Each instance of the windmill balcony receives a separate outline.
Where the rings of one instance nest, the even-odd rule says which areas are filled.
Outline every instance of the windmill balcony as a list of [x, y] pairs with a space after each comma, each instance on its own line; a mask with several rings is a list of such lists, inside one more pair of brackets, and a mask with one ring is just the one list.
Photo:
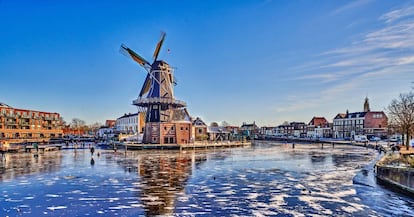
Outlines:
[[178, 107], [186, 107], [186, 103], [183, 101], [177, 100], [170, 98], [138, 98], [138, 99], [133, 101], [133, 104], [139, 106], [146, 106], [158, 104], [168, 105], [172, 105]]

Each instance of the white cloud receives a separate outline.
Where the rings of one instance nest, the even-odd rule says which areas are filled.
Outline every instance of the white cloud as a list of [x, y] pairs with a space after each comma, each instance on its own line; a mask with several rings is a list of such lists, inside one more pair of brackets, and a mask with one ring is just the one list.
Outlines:
[[414, 56], [408, 56], [406, 57], [400, 58], [397, 63], [399, 65], [413, 64], [414, 62]]
[[[297, 67], [297, 69], [301, 70], [308, 73], [304, 75], [298, 76], [297, 79], [318, 79], [322, 82], [333, 82], [345, 77], [349, 78], [361, 76], [365, 74], [370, 75], [372, 71], [377, 71], [381, 69], [398, 65], [410, 67], [414, 62], [412, 53], [414, 52], [414, 19], [399, 19], [414, 14], [414, 7], [402, 9], [396, 10], [383, 15], [380, 20], [384, 22], [382, 27], [366, 34], [353, 42], [348, 46], [325, 52], [320, 55], [317, 64], [312, 64], [312, 68], [305, 68], [310, 64], [305, 64], [303, 68]], [[314, 72], [319, 70], [319, 73], [309, 74], [309, 72]]]
[[361, 7], [373, 1], [371, 0], [354, 0], [356, 1], [351, 1], [351, 2], [338, 8], [331, 12], [331, 15], [336, 15], [341, 13], [345, 11], [351, 10], [356, 8]]
[[385, 14], [380, 17], [380, 20], [384, 20], [386, 23], [390, 23], [400, 19], [402, 18], [409, 17], [414, 15], [414, 6], [410, 6], [410, 7], [403, 8], [391, 11]]
[[[347, 46], [328, 51], [316, 56], [317, 60], [311, 61], [302, 65], [295, 67], [296, 80], [301, 80], [307, 84], [312, 83], [315, 88], [308, 88], [306, 94], [295, 100], [287, 100], [275, 109], [279, 112], [306, 111], [324, 104], [328, 104], [340, 100], [348, 100], [354, 96], [358, 97], [367, 94], [371, 91], [372, 95], [376, 94], [380, 95], [381, 90], [385, 89], [387, 85], [393, 85], [389, 82], [400, 79], [399, 82], [407, 80], [409, 86], [410, 79], [414, 79], [413, 75], [414, 63], [414, 6], [410, 7], [391, 11], [381, 16], [379, 20], [383, 26], [362, 35]], [[356, 7], [357, 3], [353, 2], [346, 6], [336, 10], [336, 14], [348, 8]]]

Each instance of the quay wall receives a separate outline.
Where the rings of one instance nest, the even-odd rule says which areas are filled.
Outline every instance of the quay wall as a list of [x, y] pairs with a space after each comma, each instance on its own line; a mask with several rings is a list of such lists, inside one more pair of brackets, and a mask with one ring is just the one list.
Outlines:
[[328, 139], [326, 140], [313, 139], [303, 138], [295, 138], [277, 137], [272, 137], [268, 138], [259, 138], [254, 140], [274, 141], [292, 143], [301, 143], [324, 144], [352, 145], [356, 146], [360, 146], [365, 147], [370, 145], [367, 143], [351, 141], [340, 141]]
[[375, 169], [377, 179], [384, 184], [388, 186], [393, 187], [405, 193], [409, 194], [414, 195], [414, 168], [404, 168], [389, 166], [382, 165], [377, 163]]

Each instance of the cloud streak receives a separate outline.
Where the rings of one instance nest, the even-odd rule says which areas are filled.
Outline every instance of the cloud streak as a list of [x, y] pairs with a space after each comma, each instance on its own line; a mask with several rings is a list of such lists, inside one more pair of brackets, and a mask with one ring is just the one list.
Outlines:
[[[380, 27], [365, 34], [355, 40], [347, 46], [324, 52], [317, 56], [318, 60], [313, 62], [309, 62], [294, 68], [295, 72], [302, 72], [295, 79], [307, 83], [313, 83], [317, 85], [323, 84], [325, 88], [316, 90], [312, 95], [317, 95], [320, 97], [305, 97], [296, 101], [290, 101], [276, 109], [280, 112], [309, 109], [319, 104], [336, 99], [341, 96], [345, 96], [347, 92], [360, 90], [365, 87], [371, 85], [373, 80], [380, 81], [384, 81], [395, 76], [409, 76], [409, 73], [413, 74], [414, 62], [414, 6], [410, 6], [390, 11], [379, 17]], [[362, 5], [362, 2], [352, 2], [334, 11], [334, 13], [339, 13]]]
[[353, 1], [338, 8], [331, 12], [331, 15], [336, 15], [346, 11], [355, 9], [356, 8], [361, 7], [373, 1], [371, 0], [355, 0], [357, 1]]

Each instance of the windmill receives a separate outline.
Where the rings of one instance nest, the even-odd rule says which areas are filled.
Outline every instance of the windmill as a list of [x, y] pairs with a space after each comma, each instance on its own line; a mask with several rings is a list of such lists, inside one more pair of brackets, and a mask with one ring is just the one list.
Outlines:
[[[175, 99], [173, 88], [176, 84], [176, 80], [173, 75], [173, 70], [168, 63], [162, 60], [157, 59], [166, 35], [163, 31], [155, 49], [153, 56], [153, 63], [151, 64], [146, 60], [125, 45], [121, 45], [121, 52], [130, 57], [145, 69], [147, 73], [146, 77], [138, 97], [133, 103], [135, 105], [142, 111], [146, 111], [145, 120], [145, 127], [143, 139], [143, 143], [179, 143], [182, 139], [184, 143], [189, 141], [189, 136], [184, 139], [178, 138], [176, 130], [177, 127], [170, 127], [178, 122], [191, 123], [186, 107], [186, 103]], [[167, 132], [162, 132], [163, 130], [167, 131], [167, 125], [170, 130]], [[163, 139], [165, 133], [169, 134]], [[190, 126], [185, 127], [190, 131]]]

